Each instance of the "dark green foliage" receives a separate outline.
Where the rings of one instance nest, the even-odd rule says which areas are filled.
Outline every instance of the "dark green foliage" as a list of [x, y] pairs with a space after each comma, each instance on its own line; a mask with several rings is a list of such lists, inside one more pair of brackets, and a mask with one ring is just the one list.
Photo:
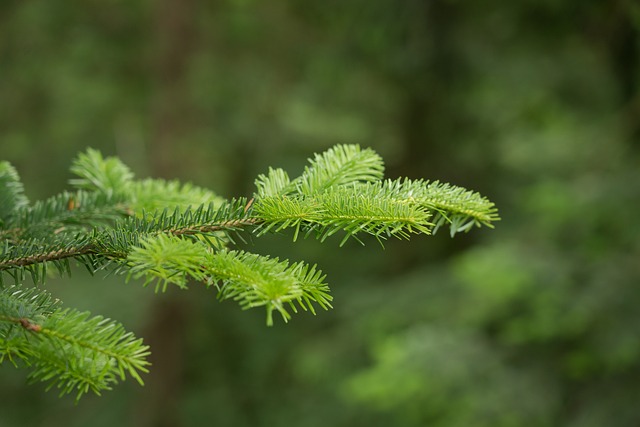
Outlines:
[[[297, 315], [285, 326], [275, 313], [274, 328], [263, 328], [264, 309], [241, 311], [234, 302], [215, 304], [215, 290], [187, 281], [189, 292], [168, 284], [168, 293], [154, 297], [139, 283], [120, 284], [124, 276], [99, 272], [94, 279], [76, 270], [71, 278], [49, 279], [46, 289], [69, 305], [116, 318], [153, 347], [152, 369], [141, 389], [132, 380], [97, 399], [90, 395], [78, 405], [24, 384], [24, 372], [7, 363], [0, 365], [0, 424], [4, 427], [200, 426], [205, 419], [216, 425], [240, 427], [320, 426], [477, 427], [636, 427], [640, 424], [637, 397], [640, 393], [640, 272], [639, 266], [640, 100], [640, 4], [636, 1], [508, 1], [458, 2], [446, 0], [253, 1], [59, 2], [34, 0], [0, 2], [0, 156], [19, 170], [29, 201], [44, 200], [66, 188], [69, 160], [89, 145], [120, 158], [140, 177], [176, 178], [212, 188], [226, 197], [241, 196], [230, 208], [242, 211], [254, 195], [253, 178], [287, 173], [289, 183], [304, 172], [304, 159], [335, 144], [361, 144], [384, 156], [388, 176], [427, 177], [482, 191], [499, 205], [504, 220], [496, 230], [482, 229], [449, 240], [447, 226], [432, 237], [381, 240], [363, 233], [338, 248], [346, 233], [339, 231], [321, 244], [314, 238], [322, 229], [301, 223], [297, 243], [290, 243], [295, 227], [257, 238], [243, 227], [210, 232], [211, 244], [320, 265], [330, 281], [335, 308], [319, 316]], [[118, 262], [86, 255], [109, 272], [122, 268]], [[437, 212], [427, 220], [437, 225]]]

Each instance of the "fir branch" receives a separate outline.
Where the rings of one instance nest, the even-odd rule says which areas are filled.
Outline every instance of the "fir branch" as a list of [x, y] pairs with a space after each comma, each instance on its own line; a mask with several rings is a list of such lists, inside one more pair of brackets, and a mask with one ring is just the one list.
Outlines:
[[36, 238], [47, 238], [52, 235], [73, 234], [83, 230], [90, 230], [94, 228], [110, 226], [116, 220], [131, 213], [126, 200], [122, 195], [105, 194], [80, 190], [75, 192], [63, 192], [44, 201], [38, 201], [32, 206], [27, 206], [16, 210], [11, 221], [6, 224], [8, 228], [0, 231], [0, 238], [8, 238], [14, 240]]
[[163, 218], [162, 215], [151, 222], [159, 225], [158, 226], [157, 232], [166, 232], [170, 234], [178, 236], [183, 235], [213, 235], [218, 232], [230, 233], [234, 231], [239, 231], [247, 227], [253, 226], [261, 221], [261, 218], [252, 217], [249, 213], [249, 209], [252, 203], [245, 198], [241, 198], [225, 202], [217, 206], [213, 204], [205, 205], [201, 205], [195, 209], [187, 209], [185, 212], [175, 211], [171, 217]]
[[54, 239], [32, 239], [21, 241], [17, 244], [6, 243], [0, 254], [0, 272], [23, 267], [46, 265], [47, 262], [59, 261], [74, 257], [83, 262], [83, 256], [92, 256], [84, 259], [94, 263], [97, 258], [105, 258], [104, 262], [96, 262], [100, 267], [112, 260], [125, 260], [132, 248], [138, 246], [141, 238], [163, 234], [179, 236], [208, 238], [211, 245], [220, 247], [232, 237], [233, 233], [258, 223], [259, 219], [249, 216], [246, 199], [228, 201], [217, 208], [212, 204], [202, 205], [195, 209], [188, 209], [184, 212], [177, 209], [170, 215], [166, 210], [156, 216], [128, 217], [116, 222], [109, 228], [94, 228], [83, 234], [77, 234], [70, 238], [59, 236]]
[[74, 161], [70, 170], [80, 178], [69, 180], [70, 184], [79, 189], [90, 191], [110, 197], [116, 195], [127, 200], [127, 210], [139, 216], [145, 213], [150, 216], [167, 208], [183, 211], [192, 206], [212, 203], [221, 204], [224, 200], [211, 191], [194, 185], [190, 183], [182, 183], [176, 180], [168, 181], [161, 179], [154, 179], [134, 180], [134, 175], [127, 166], [115, 157], [103, 157], [101, 153], [89, 148], [86, 153], [81, 153]]
[[295, 228], [294, 241], [302, 231], [306, 236], [314, 232], [317, 238], [322, 241], [340, 231], [346, 232], [340, 244], [342, 246], [348, 238], [355, 237], [359, 232], [375, 236], [379, 240], [391, 236], [407, 239], [411, 233], [420, 233], [429, 234], [429, 221], [430, 213], [416, 204], [409, 204], [399, 199], [380, 197], [373, 191], [364, 191], [372, 187], [352, 185], [339, 187], [307, 197], [271, 197], [262, 199], [256, 202], [255, 212], [263, 221], [257, 228], [258, 236], [270, 231], [280, 231], [287, 228]]
[[157, 290], [165, 291], [168, 284], [174, 284], [184, 289], [189, 279], [209, 285], [216, 284], [219, 290], [219, 299], [235, 299], [245, 309], [255, 307], [266, 306], [268, 326], [273, 324], [272, 314], [274, 310], [280, 312], [284, 320], [288, 321], [291, 316], [287, 308], [287, 304], [294, 312], [298, 312], [294, 301], [304, 310], [308, 309], [315, 314], [313, 301], [325, 309], [329, 309], [331, 298], [328, 287], [324, 282], [324, 275], [315, 266], [311, 267], [303, 263], [296, 263], [289, 265], [289, 261], [283, 261], [241, 251], [213, 250], [195, 242], [180, 239], [174, 236], [160, 235], [143, 240], [140, 247], [135, 248], [127, 259], [130, 277], [145, 278], [145, 285], [155, 281]]
[[362, 232], [375, 236], [378, 240], [391, 236], [408, 239], [411, 233], [429, 234], [429, 221], [430, 213], [416, 205], [403, 203], [396, 199], [374, 197], [369, 193], [362, 191], [362, 186], [354, 186], [338, 188], [317, 196], [325, 209], [326, 216], [321, 223], [322, 229], [319, 235], [321, 241], [341, 230], [345, 232], [345, 237], [342, 241], [341, 245], [350, 237]]
[[357, 182], [374, 182], [383, 178], [384, 172], [384, 164], [382, 158], [374, 151], [370, 149], [362, 149], [357, 145], [337, 145], [321, 154], [316, 154], [295, 184], [299, 193], [306, 195], [322, 192], [332, 187]]
[[452, 236], [458, 232], [467, 231], [474, 225], [479, 227], [483, 225], [492, 228], [494, 222], [500, 220], [497, 209], [493, 203], [478, 193], [467, 189], [438, 181], [412, 180], [406, 179], [387, 180], [373, 183], [357, 184], [356, 190], [375, 198], [395, 200], [400, 203], [420, 205], [433, 213], [432, 221], [433, 225], [432, 232], [434, 233], [442, 226], [446, 224], [450, 225], [450, 232]]
[[316, 303], [325, 310], [331, 307], [329, 290], [328, 286], [324, 281], [325, 276], [314, 266], [309, 266], [303, 263], [295, 263], [290, 265], [288, 261], [280, 261], [276, 258], [271, 258], [241, 251], [222, 251], [215, 253], [209, 253], [205, 267], [205, 271], [211, 274], [213, 279], [222, 283], [218, 285], [220, 300], [231, 299], [239, 302], [244, 309], [265, 306], [267, 318], [267, 325], [273, 325], [273, 310], [279, 312], [286, 323], [292, 317], [287, 308], [297, 314], [297, 307], [295, 303], [304, 310], [308, 309], [315, 314], [312, 302]]
[[6, 223], [10, 222], [16, 211], [23, 207], [28, 206], [29, 202], [24, 193], [24, 189], [17, 172], [8, 162], [2, 161], [0, 164], [0, 228], [6, 227]]
[[294, 193], [308, 195], [324, 191], [335, 186], [350, 184], [356, 182], [374, 182], [383, 178], [384, 170], [384, 165], [381, 157], [371, 149], [362, 149], [357, 145], [338, 145], [321, 154], [316, 154], [313, 159], [309, 159], [309, 165], [305, 167], [303, 174], [292, 182], [284, 170], [270, 168], [267, 175], [260, 174], [256, 180], [257, 197], [260, 198], [290, 195]]
[[483, 225], [493, 229], [493, 222], [500, 220], [495, 205], [486, 198], [476, 192], [472, 191], [446, 183], [442, 183], [438, 181], [434, 181], [429, 183], [425, 182], [424, 191], [419, 197], [419, 202], [424, 205], [434, 210], [440, 214], [445, 221], [436, 221], [436, 227], [446, 222], [450, 222], [451, 233], [452, 237], [456, 232], [464, 231], [468, 231], [472, 225], [480, 226]]
[[92, 245], [86, 245], [78, 248], [74, 247], [55, 249], [50, 249], [48, 250], [42, 246], [35, 250], [33, 255], [29, 255], [17, 256], [0, 262], [0, 271], [15, 267], [23, 267], [41, 263], [57, 261], [89, 254], [95, 254], [96, 250]]
[[89, 313], [70, 309], [62, 309], [58, 301], [52, 299], [49, 294], [39, 290], [11, 286], [0, 290], [0, 361], [6, 357], [17, 365], [17, 359], [32, 369], [30, 379], [49, 383], [48, 388], [55, 386], [64, 394], [75, 392], [77, 400], [89, 390], [99, 394], [127, 376], [131, 376], [142, 384], [140, 373], [147, 372], [149, 350], [147, 346], [116, 322], [99, 316], [91, 317]]
[[307, 230], [322, 219], [323, 212], [321, 204], [314, 198], [280, 196], [264, 197], [257, 200], [253, 208], [253, 212], [261, 221], [256, 228], [257, 235], [260, 236], [269, 232], [279, 232], [287, 228], [295, 228], [294, 241], [297, 240], [298, 235], [302, 227], [306, 224], [305, 230]]
[[78, 176], [78, 178], [70, 180], [70, 184], [77, 188], [109, 195], [128, 192], [133, 181], [134, 175], [129, 168], [119, 159], [115, 157], [103, 157], [99, 151], [90, 148], [84, 153], [80, 153], [71, 166], [71, 172]]
[[145, 280], [145, 285], [155, 282], [157, 290], [164, 290], [170, 283], [185, 289], [190, 280], [217, 287], [219, 300], [234, 299], [243, 308], [266, 307], [267, 324], [272, 325], [275, 311], [287, 322], [299, 308], [315, 313], [315, 306], [330, 309], [332, 299], [323, 274], [317, 267], [226, 248], [245, 231], [258, 235], [292, 229], [294, 237], [314, 235], [321, 241], [343, 232], [342, 242], [368, 233], [380, 241], [389, 237], [406, 238], [413, 234], [429, 234], [448, 224], [452, 235], [479, 225], [491, 226], [499, 219], [495, 205], [478, 193], [436, 181], [382, 180], [384, 165], [376, 152], [353, 145], [340, 145], [314, 157], [299, 178], [291, 179], [283, 169], [271, 169], [256, 179], [256, 192], [250, 200], [243, 198], [224, 201], [212, 192], [190, 184], [152, 179], [138, 181], [121, 161], [90, 149], [78, 157], [71, 170], [80, 177], [71, 181], [78, 191], [63, 193], [29, 207], [15, 170], [0, 162], [0, 239], [5, 240], [0, 248], [0, 362], [6, 359], [17, 365], [23, 363], [33, 368], [31, 377], [59, 388], [63, 394], [75, 392], [78, 397], [91, 390], [98, 393], [130, 375], [141, 383], [140, 372], [146, 372], [148, 348], [113, 321], [71, 309], [62, 309], [41, 291], [2, 286], [3, 271], [20, 283], [30, 274], [35, 284], [43, 282], [51, 266], [61, 273], [70, 273], [70, 260], [77, 260], [92, 273], [102, 269]]
[[176, 180], [170, 181], [159, 179], [146, 179], [139, 181], [135, 181], [131, 186], [129, 195], [130, 199], [130, 207], [136, 214], [140, 215], [144, 212], [148, 215], [153, 216], [156, 212], [160, 212], [167, 208], [176, 209], [183, 212], [191, 207], [210, 204], [217, 205], [223, 204], [224, 200], [211, 191], [194, 185], [190, 183], [182, 183]]
[[257, 190], [257, 197], [262, 198], [281, 196], [291, 193], [295, 190], [295, 184], [291, 182], [287, 172], [280, 168], [275, 169], [270, 167], [267, 175], [261, 174], [258, 177], [255, 181], [255, 183]]
[[204, 281], [206, 276], [203, 265], [209, 249], [203, 245], [168, 235], [148, 236], [142, 240], [139, 247], [135, 247], [127, 257], [128, 269], [128, 277], [138, 278], [145, 277], [145, 286], [155, 280], [156, 284], [156, 291], [160, 290], [165, 291], [168, 284], [174, 284], [182, 288], [186, 287], [187, 280], [192, 278], [198, 281]]
[[[0, 288], [0, 364], [7, 358], [14, 366], [18, 367], [18, 361], [30, 365], [29, 361], [35, 354], [31, 341], [27, 340], [24, 330], [34, 332], [41, 329], [39, 322], [59, 308], [60, 302], [51, 298], [50, 294], [38, 291], [34, 288], [25, 288], [14, 285], [6, 288]], [[18, 327], [22, 326], [23, 330]]]

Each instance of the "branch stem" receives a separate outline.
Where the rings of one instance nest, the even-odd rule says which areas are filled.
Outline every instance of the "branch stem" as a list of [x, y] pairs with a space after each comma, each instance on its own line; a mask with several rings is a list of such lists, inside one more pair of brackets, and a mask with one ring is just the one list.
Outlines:
[[[99, 249], [94, 243], [89, 243], [83, 246], [64, 248], [28, 256], [10, 259], [0, 262], [0, 271], [9, 270], [13, 268], [25, 267], [46, 262], [57, 261], [89, 255], [94, 255], [107, 257], [113, 259], [124, 259], [128, 256], [128, 251], [107, 251]], [[259, 224], [263, 220], [259, 218], [251, 217], [238, 220], [229, 220], [214, 224], [206, 224], [158, 231], [153, 234], [162, 234], [164, 233], [177, 236], [184, 235], [192, 235], [208, 233], [225, 230], [235, 230]]]

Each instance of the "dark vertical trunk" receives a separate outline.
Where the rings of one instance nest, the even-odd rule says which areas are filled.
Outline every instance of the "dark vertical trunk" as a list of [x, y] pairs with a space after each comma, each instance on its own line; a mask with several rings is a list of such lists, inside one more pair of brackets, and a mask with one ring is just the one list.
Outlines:
[[[183, 166], [176, 158], [188, 131], [187, 112], [190, 104], [185, 91], [188, 62], [194, 40], [195, 4], [193, 0], [160, 0], [155, 4], [153, 49], [154, 57], [150, 76], [155, 82], [155, 90], [152, 107], [152, 122], [150, 150], [152, 175], [166, 178], [180, 176]], [[152, 371], [147, 380], [143, 400], [136, 408], [134, 419], [136, 427], [176, 427], [180, 425], [178, 407], [182, 391], [184, 352], [183, 335], [187, 319], [184, 303], [174, 295], [170, 298], [158, 297], [152, 312], [153, 316], [145, 334], [152, 351], [151, 359]]]
[[415, 178], [424, 177], [427, 167], [430, 176], [446, 177], [437, 174], [447, 170], [442, 166], [450, 162], [451, 145], [456, 143], [448, 138], [456, 136], [451, 133], [457, 112], [450, 109], [454, 89], [453, 84], [456, 78], [460, 77], [461, 68], [457, 66], [457, 58], [450, 40], [452, 30], [455, 26], [456, 10], [450, 2], [438, 0], [412, 4], [416, 8], [411, 27], [409, 45], [422, 47], [414, 52], [416, 56], [415, 64], [406, 77], [402, 75], [398, 82], [405, 96], [403, 119], [401, 123], [405, 155], [392, 173]]
[[619, 86], [621, 102], [625, 110], [625, 122], [630, 140], [636, 149], [640, 149], [640, 28], [634, 20], [629, 6], [622, 2], [615, 2], [613, 8], [609, 22], [606, 49], [610, 59], [610, 63]]
[[[455, 154], [457, 143], [464, 134], [457, 124], [464, 121], [464, 111], [454, 104], [458, 82], [464, 78], [464, 68], [460, 63], [459, 53], [452, 42], [459, 15], [457, 5], [445, 0], [433, 0], [420, 2], [408, 2], [413, 11], [407, 45], [413, 46], [415, 58], [413, 67], [405, 71], [406, 75], [394, 77], [403, 94], [403, 109], [400, 123], [404, 155], [389, 171], [389, 176], [405, 176], [415, 179], [426, 177], [465, 185], [458, 178], [459, 171], [464, 169]], [[400, 244], [393, 250], [397, 257], [393, 263], [399, 271], [404, 271], [424, 262], [424, 254], [429, 251], [431, 260], [446, 258], [470, 245], [471, 239], [439, 239], [437, 249], [432, 241], [419, 251]]]
[[187, 97], [187, 86], [186, 78], [189, 61], [196, 35], [194, 30], [196, 6], [193, 0], [162, 0], [157, 2], [155, 13], [154, 65], [151, 78], [155, 79], [156, 85], [152, 107], [153, 111], [151, 151], [153, 172], [156, 176], [175, 177], [180, 175], [180, 169], [184, 167], [177, 160], [176, 152], [180, 151], [188, 130], [188, 117], [189, 101]]
[[179, 403], [182, 390], [182, 367], [184, 362], [183, 339], [186, 321], [185, 310], [179, 300], [173, 296], [169, 298], [161, 298], [156, 302], [152, 311], [152, 319], [144, 334], [146, 343], [150, 345], [152, 353], [150, 360], [152, 364], [151, 373], [146, 376], [146, 384], [141, 394], [142, 399], [136, 406], [133, 423], [136, 427], [176, 427], [181, 425], [179, 419]]
[[640, 149], [640, 27], [634, 17], [632, 4], [623, 0], [615, 0], [610, 2], [602, 4], [600, 8], [595, 9], [593, 16], [586, 24], [587, 39], [593, 46], [595, 50], [600, 49], [605, 64], [609, 67], [617, 85], [617, 92], [619, 107], [621, 111], [621, 122], [628, 137], [628, 142], [636, 150]]

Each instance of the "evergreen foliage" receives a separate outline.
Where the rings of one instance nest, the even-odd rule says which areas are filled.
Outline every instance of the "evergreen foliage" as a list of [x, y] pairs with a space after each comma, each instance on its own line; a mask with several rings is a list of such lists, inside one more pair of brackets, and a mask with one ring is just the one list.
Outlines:
[[117, 158], [106, 158], [91, 148], [77, 157], [70, 170], [78, 177], [70, 181], [74, 189], [29, 205], [16, 171], [8, 163], [0, 163], [0, 236], [3, 240], [0, 259], [0, 360], [31, 368], [30, 378], [60, 389], [61, 394], [75, 393], [78, 399], [89, 390], [98, 394], [129, 375], [142, 384], [141, 373], [147, 371], [149, 347], [113, 320], [66, 308], [38, 287], [26, 287], [23, 283], [29, 275], [36, 285], [45, 282], [50, 269], [69, 275], [71, 259], [85, 266], [92, 273], [103, 270], [154, 283], [157, 291], [165, 291], [170, 284], [185, 288], [194, 281], [217, 289], [219, 300], [234, 299], [244, 309], [265, 306], [268, 326], [273, 324], [273, 313], [277, 311], [286, 323], [299, 308], [315, 313], [315, 307], [330, 309], [332, 299], [323, 273], [314, 265], [268, 257], [230, 248], [245, 233], [260, 235], [292, 229], [294, 241], [301, 235], [322, 240], [342, 233], [341, 246], [350, 236], [363, 243], [362, 235], [371, 235], [380, 242], [389, 237], [406, 238], [413, 234], [430, 234], [449, 224], [451, 235], [480, 225], [490, 226], [499, 219], [494, 204], [475, 192], [435, 181], [383, 180], [384, 164], [378, 153], [352, 145], [339, 145], [313, 158], [300, 177], [291, 180], [282, 169], [272, 169], [257, 178], [254, 197], [224, 200], [210, 191], [189, 184], [153, 179], [135, 180], [132, 171]]

